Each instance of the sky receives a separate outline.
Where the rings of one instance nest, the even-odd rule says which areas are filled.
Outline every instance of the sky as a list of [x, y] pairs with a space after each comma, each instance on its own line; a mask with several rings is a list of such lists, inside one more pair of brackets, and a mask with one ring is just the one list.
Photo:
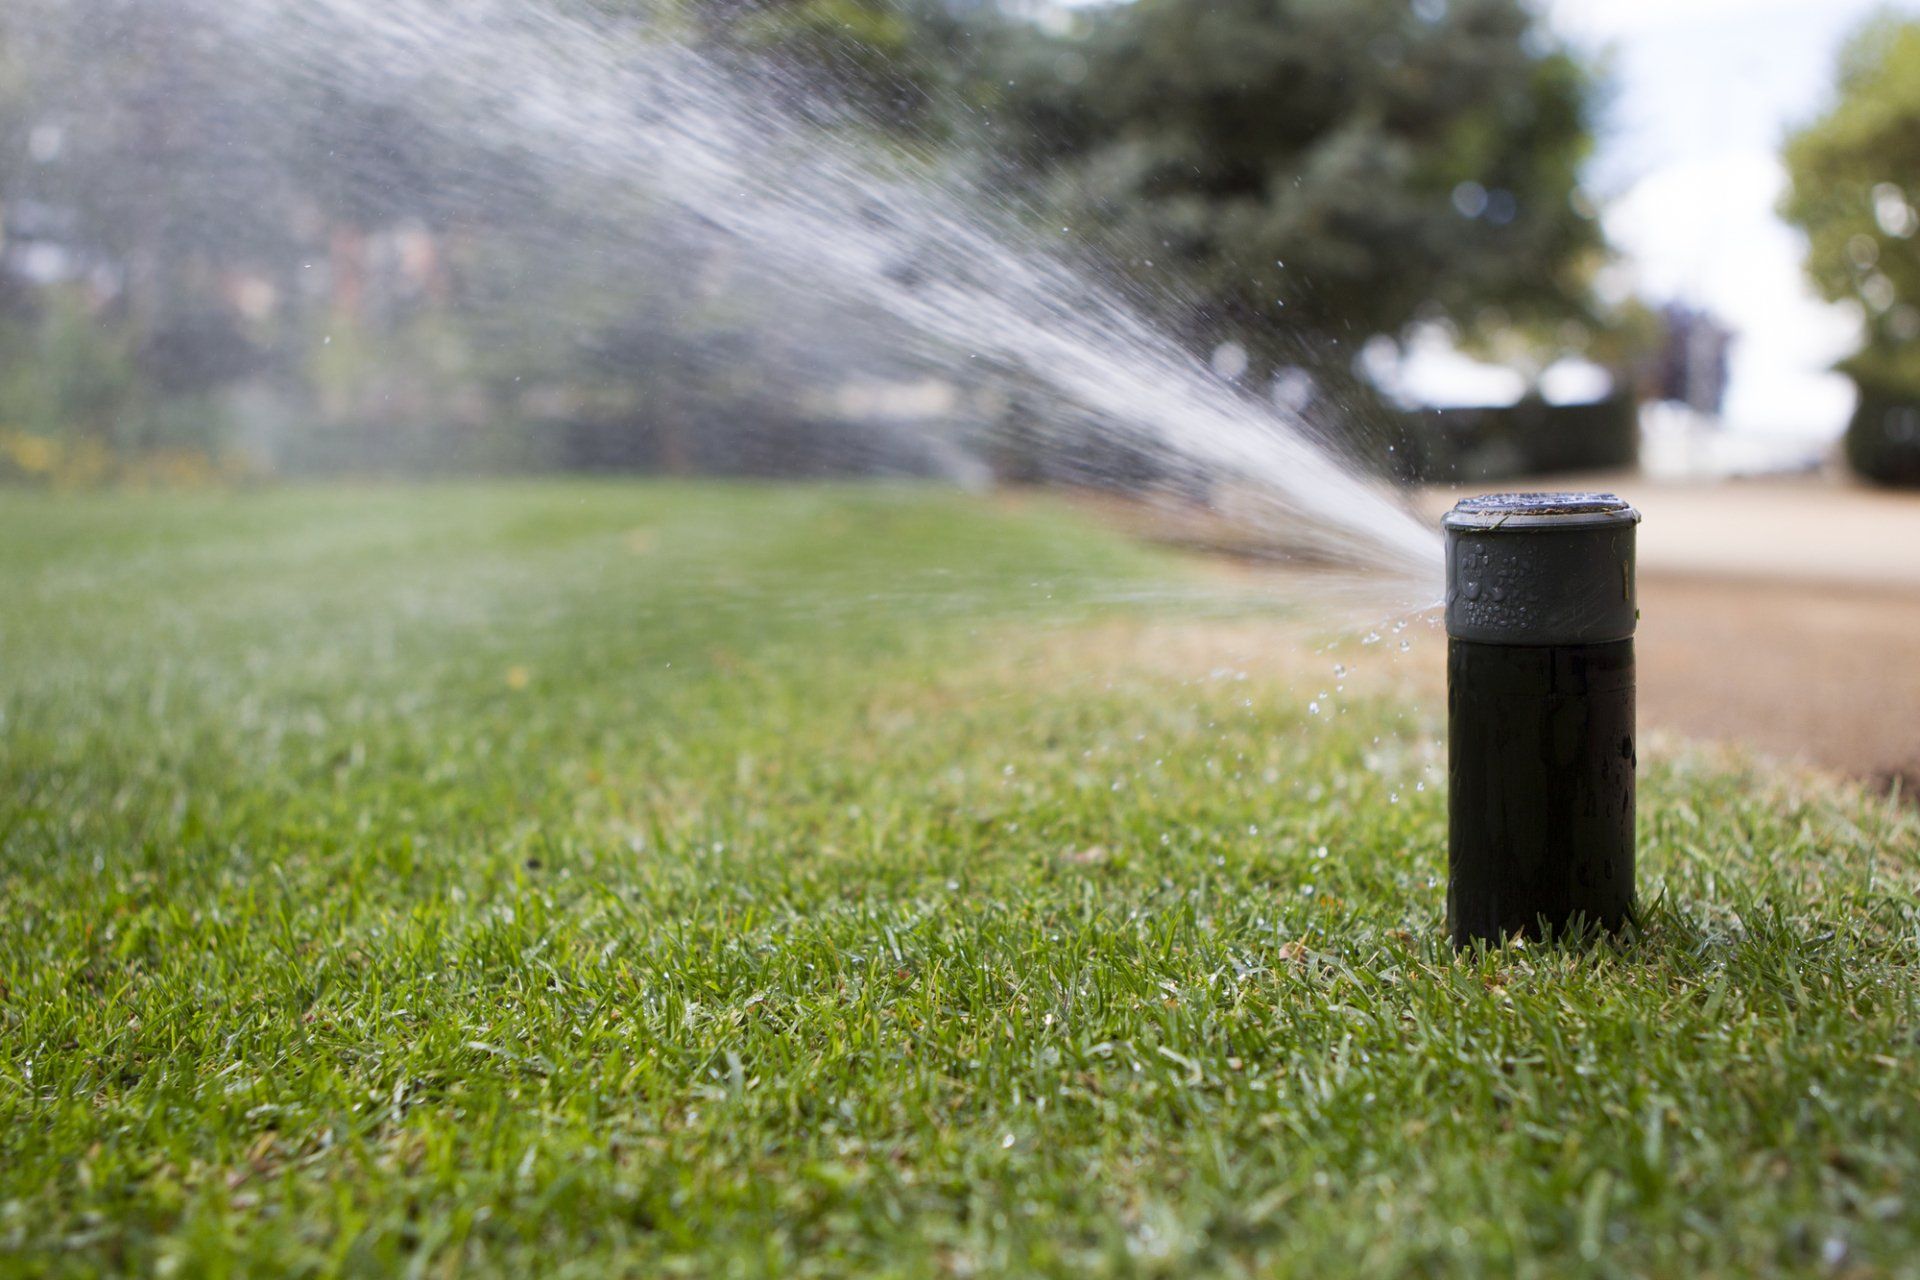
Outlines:
[[1804, 241], [1773, 212], [1786, 180], [1778, 152], [1790, 129], [1816, 116], [1829, 101], [1839, 50], [1846, 37], [1884, 4], [1879, 0], [1549, 0], [1549, 20], [1576, 45], [1608, 56], [1614, 90], [1587, 181], [1603, 202], [1605, 228], [1622, 257], [1616, 283], [1655, 301], [1676, 299], [1709, 309], [1737, 332], [1725, 418], [1735, 429], [1825, 437], [1839, 434], [1852, 407], [1851, 384], [1829, 369], [1853, 349], [1859, 322], [1849, 309], [1820, 302], [1800, 270]]

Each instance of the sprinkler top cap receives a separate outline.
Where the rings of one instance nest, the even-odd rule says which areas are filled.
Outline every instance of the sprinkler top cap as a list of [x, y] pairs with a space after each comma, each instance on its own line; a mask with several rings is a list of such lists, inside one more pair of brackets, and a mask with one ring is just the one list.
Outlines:
[[1458, 504], [1443, 520], [1447, 547], [1446, 624], [1453, 639], [1500, 645], [1539, 646], [1606, 644], [1631, 638], [1638, 615], [1633, 556], [1640, 513], [1615, 495], [1598, 493], [1504, 493], [1468, 499]]
[[1443, 518], [1443, 526], [1449, 530], [1489, 532], [1638, 524], [1641, 514], [1617, 495], [1597, 492], [1547, 492], [1543, 493], [1497, 493], [1463, 499]]

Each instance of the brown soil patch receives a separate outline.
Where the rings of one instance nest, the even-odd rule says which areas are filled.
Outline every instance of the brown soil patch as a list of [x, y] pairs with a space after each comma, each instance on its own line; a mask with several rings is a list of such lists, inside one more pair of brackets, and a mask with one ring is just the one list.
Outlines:
[[1920, 594], [1892, 589], [1677, 574], [1642, 574], [1639, 650], [1641, 719], [1697, 737], [1748, 743], [1770, 756], [1822, 766], [1885, 784], [1901, 778], [1905, 794], [1920, 795]]

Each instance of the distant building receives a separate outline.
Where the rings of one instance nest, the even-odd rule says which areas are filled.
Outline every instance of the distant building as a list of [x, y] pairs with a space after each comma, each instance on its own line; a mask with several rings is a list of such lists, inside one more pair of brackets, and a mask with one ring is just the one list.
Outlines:
[[1707, 419], [1719, 419], [1729, 381], [1730, 356], [1735, 334], [1707, 311], [1675, 302], [1661, 309], [1664, 337], [1654, 363], [1651, 399], [1685, 406]]

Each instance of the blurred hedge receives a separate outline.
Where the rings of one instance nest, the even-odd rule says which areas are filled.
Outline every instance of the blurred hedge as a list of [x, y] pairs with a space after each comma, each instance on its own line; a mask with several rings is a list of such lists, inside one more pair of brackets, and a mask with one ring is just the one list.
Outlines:
[[1859, 399], [1845, 439], [1845, 453], [1852, 468], [1865, 479], [1882, 485], [1920, 486], [1920, 395], [1901, 389], [1884, 387], [1862, 382], [1859, 386]]
[[1531, 397], [1511, 406], [1428, 410], [1406, 415], [1404, 452], [1411, 479], [1434, 481], [1481, 481], [1560, 473], [1630, 468], [1637, 463], [1639, 439], [1638, 406], [1629, 395], [1584, 404], [1556, 405]]

